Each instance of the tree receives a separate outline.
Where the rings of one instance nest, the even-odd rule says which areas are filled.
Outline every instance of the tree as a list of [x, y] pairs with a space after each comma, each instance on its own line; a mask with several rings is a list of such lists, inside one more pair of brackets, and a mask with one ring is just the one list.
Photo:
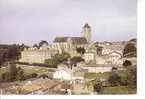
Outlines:
[[49, 65], [49, 67], [57, 68], [57, 65], [61, 63], [69, 61], [68, 60], [69, 57], [70, 59], [70, 55], [67, 53], [63, 52], [62, 54], [56, 54], [56, 55], [51, 58], [53, 59], [47, 59], [46, 58], [45, 63]]
[[131, 43], [128, 43], [124, 48], [123, 52], [123, 56], [126, 57], [136, 57], [137, 55], [137, 50], [135, 44]]
[[85, 49], [81, 47], [77, 48], [76, 49], [77, 53], [80, 53], [82, 56], [85, 52]]
[[9, 76], [9, 80], [12, 81], [16, 79], [17, 71], [16, 64], [15, 66], [14, 62], [10, 62], [9, 67], [9, 72], [8, 70]]
[[49, 67], [56, 68], [57, 68], [58, 62], [56, 59], [47, 59], [46, 58], [45, 63], [49, 65]]
[[123, 65], [126, 69], [127, 67], [132, 65], [132, 62], [128, 60], [125, 60], [123, 63]]
[[121, 78], [117, 73], [111, 72], [113, 73], [109, 76], [108, 81], [109, 82], [111, 86], [116, 86], [120, 85], [121, 79]]
[[132, 66], [128, 68], [127, 71], [127, 75], [128, 79], [127, 82], [129, 87], [135, 89], [136, 89], [137, 85], [137, 73], [136, 69], [137, 71], [136, 66]]
[[103, 90], [102, 82], [98, 80], [98, 82], [97, 80], [93, 86], [94, 92], [97, 92], [98, 94], [102, 92]]
[[23, 68], [22, 70], [19, 66], [19, 68], [17, 68], [17, 72], [16, 79], [17, 80], [21, 81], [25, 79], [24, 74]]
[[48, 45], [48, 42], [44, 40], [41, 40], [39, 43], [39, 47], [43, 46], [44, 44]]
[[70, 54], [69, 54], [65, 52], [61, 53], [63, 54], [57, 54], [52, 58], [55, 59], [58, 63], [58, 64], [63, 62], [68, 61], [69, 57], [70, 59]]
[[70, 59], [72, 65], [75, 65], [79, 62], [81, 62], [85, 60], [81, 57], [79, 56], [75, 56]]
[[136, 86], [137, 82], [137, 77], [136, 66], [131, 66], [127, 68], [125, 72], [122, 73], [121, 78], [121, 85], [126, 86], [128, 86], [130, 88], [136, 89], [137, 84]]
[[38, 48], [40, 47], [36, 44], [34, 44], [33, 46], [34, 48]]

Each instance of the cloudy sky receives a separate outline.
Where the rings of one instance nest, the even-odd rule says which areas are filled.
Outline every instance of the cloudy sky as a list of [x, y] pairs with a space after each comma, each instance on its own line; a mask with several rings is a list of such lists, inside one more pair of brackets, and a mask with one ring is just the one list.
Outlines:
[[55, 37], [58, 36], [80, 36], [80, 33], [82, 30], [83, 25], [87, 22], [92, 28], [92, 35], [93, 35], [92, 39], [96, 41], [102, 41], [107, 40], [111, 41], [120, 40], [128, 40], [132, 38], [136, 37], [136, 12], [137, 14], [136, 5], [137, 0], [0, 0], [0, 43], [21, 43], [23, 42], [28, 44], [40, 42], [38, 41], [43, 40], [47, 40], [48, 42], [52, 42]]

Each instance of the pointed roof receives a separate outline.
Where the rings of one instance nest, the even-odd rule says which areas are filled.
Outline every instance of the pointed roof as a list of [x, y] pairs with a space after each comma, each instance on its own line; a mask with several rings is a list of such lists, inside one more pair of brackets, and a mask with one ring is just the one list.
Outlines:
[[83, 28], [90, 28], [89, 24], [87, 23], [86, 23]]

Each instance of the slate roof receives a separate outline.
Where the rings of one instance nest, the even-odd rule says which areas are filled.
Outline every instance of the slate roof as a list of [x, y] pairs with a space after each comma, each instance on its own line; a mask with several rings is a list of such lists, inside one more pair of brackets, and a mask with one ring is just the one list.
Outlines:
[[56, 37], [54, 41], [54, 43], [60, 43], [65, 42], [69, 42], [69, 40], [70, 40], [72, 44], [87, 44], [87, 42], [86, 38], [82, 37]]
[[90, 27], [87, 22], [84, 26], [84, 28], [90, 28]]

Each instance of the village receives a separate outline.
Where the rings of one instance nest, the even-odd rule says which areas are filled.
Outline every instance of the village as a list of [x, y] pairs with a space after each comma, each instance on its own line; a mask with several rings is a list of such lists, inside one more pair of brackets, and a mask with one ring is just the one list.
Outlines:
[[[101, 42], [97, 41], [92, 41], [92, 34], [91, 27], [87, 22], [83, 27], [80, 37], [73, 37], [69, 36], [65, 37], [57, 37], [54, 39], [52, 44], [50, 44], [46, 41], [42, 40], [39, 44], [35, 44], [30, 47], [25, 47], [21, 52], [20, 58], [15, 62], [16, 67], [23, 70], [24, 74], [29, 75], [27, 74], [32, 74], [33, 77], [23, 80], [19, 80], [11, 82], [6, 82], [4, 81], [0, 82], [0, 94], [31, 94], [50, 95], [57, 94], [62, 95], [66, 94], [71, 95], [79, 95], [86, 94], [84, 95], [95, 94], [132, 94], [136, 93], [136, 86], [134, 90], [127, 86], [129, 83], [127, 78], [122, 80], [121, 75], [126, 74], [130, 69], [127, 67], [136, 67], [137, 63], [136, 54], [136, 39], [132, 38], [127, 41], [119, 41], [113, 42], [105, 41]], [[0, 68], [0, 72], [8, 70], [10, 64], [8, 61], [7, 66], [3, 66]], [[116, 76], [110, 76], [113, 74], [120, 74]], [[3, 76], [1, 76], [4, 73], [0, 73], [1, 78], [1, 80]], [[117, 88], [121, 88], [118, 91]]]

